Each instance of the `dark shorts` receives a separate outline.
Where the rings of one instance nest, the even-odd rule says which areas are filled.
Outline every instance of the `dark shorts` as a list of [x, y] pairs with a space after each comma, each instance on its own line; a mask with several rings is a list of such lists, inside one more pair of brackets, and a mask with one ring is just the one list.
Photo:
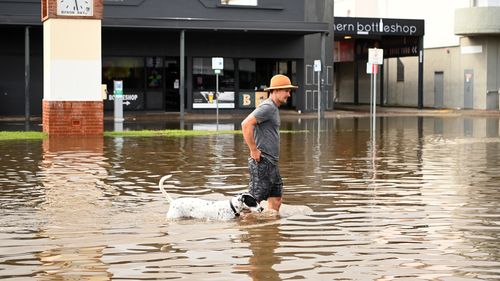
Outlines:
[[258, 202], [266, 200], [270, 197], [282, 197], [283, 182], [279, 171], [278, 165], [273, 163], [269, 160], [262, 156], [260, 160], [261, 161], [257, 162], [251, 158], [248, 159], [249, 172], [250, 176], [249, 189], [249, 193], [255, 197]]

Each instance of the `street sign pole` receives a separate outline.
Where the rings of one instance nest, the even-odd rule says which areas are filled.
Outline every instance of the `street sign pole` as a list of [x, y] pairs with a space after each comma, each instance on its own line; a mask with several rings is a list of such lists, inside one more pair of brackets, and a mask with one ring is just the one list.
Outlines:
[[317, 98], [318, 108], [318, 120], [322, 119], [321, 118], [321, 60], [314, 60], [314, 71], [317, 72], [318, 78], [318, 88], [317, 92], [318, 92]]
[[218, 132], [219, 122], [219, 108], [218, 104], [219, 98], [219, 76], [220, 70], [215, 70], [216, 76], [216, 91], [215, 95], [216, 99], [216, 129]]
[[371, 48], [368, 51], [368, 60], [367, 69], [371, 74], [371, 101], [370, 105], [371, 117], [371, 124], [370, 122], [371, 130], [371, 144], [372, 162], [373, 174], [372, 179], [376, 179], [376, 167], [375, 163], [376, 155], [376, 122], [377, 84], [377, 77], [379, 66], [383, 64], [383, 49]]
[[372, 137], [375, 138], [376, 124], [376, 107], [377, 79], [378, 67], [383, 64], [383, 49], [371, 48], [368, 51], [368, 67], [369, 69], [371, 64], [371, 92], [370, 105], [371, 109], [370, 111], [372, 120], [371, 125], [371, 129]]
[[374, 116], [373, 115], [373, 106], [372, 108], [373, 100], [373, 65], [369, 63], [367, 65], [367, 70], [370, 75], [370, 117]]
[[224, 64], [223, 59], [222, 57], [212, 57], [212, 68], [214, 71], [216, 75], [216, 87], [215, 96], [216, 102], [216, 129], [218, 132], [219, 122], [219, 108], [218, 104], [219, 98], [219, 75], [223, 69]]
[[377, 85], [377, 80], [378, 64], [372, 64], [372, 82], [373, 80], [372, 92], [373, 92], [371, 100], [372, 100], [372, 126], [372, 130], [373, 138], [375, 138], [376, 117], [376, 105]]

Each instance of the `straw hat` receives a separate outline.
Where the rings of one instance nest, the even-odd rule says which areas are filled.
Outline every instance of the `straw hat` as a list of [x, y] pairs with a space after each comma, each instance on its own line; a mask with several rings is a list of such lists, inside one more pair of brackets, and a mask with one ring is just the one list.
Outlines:
[[277, 74], [272, 77], [270, 81], [270, 87], [264, 89], [264, 91], [269, 91], [277, 89], [295, 89], [299, 87], [297, 86], [292, 85], [290, 79], [286, 76], [281, 74]]

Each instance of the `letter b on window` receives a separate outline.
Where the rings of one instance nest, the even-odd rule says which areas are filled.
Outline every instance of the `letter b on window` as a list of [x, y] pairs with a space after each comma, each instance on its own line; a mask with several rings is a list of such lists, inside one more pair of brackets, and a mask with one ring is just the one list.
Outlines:
[[243, 106], [250, 106], [251, 104], [251, 96], [248, 94], [244, 94], [243, 97]]

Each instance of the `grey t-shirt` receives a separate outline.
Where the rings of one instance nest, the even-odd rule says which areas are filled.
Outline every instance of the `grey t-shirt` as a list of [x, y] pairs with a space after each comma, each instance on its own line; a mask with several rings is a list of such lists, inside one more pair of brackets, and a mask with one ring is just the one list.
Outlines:
[[254, 135], [257, 147], [262, 153], [266, 157], [274, 163], [277, 163], [279, 159], [280, 149], [280, 137], [279, 133], [280, 121], [279, 109], [270, 98], [262, 102], [251, 114], [257, 119], [257, 125], [255, 126]]

